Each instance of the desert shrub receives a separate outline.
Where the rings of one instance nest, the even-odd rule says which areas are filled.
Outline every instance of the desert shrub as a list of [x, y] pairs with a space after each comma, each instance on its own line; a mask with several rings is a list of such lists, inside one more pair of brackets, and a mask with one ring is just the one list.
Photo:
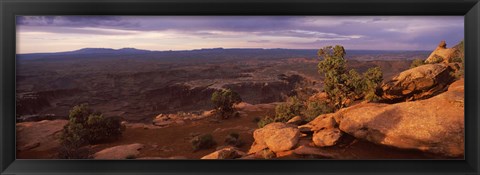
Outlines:
[[378, 98], [375, 94], [375, 90], [382, 80], [383, 74], [380, 68], [378, 67], [368, 69], [363, 75], [361, 75], [353, 69], [347, 72], [346, 67], [346, 61], [344, 57], [346, 53], [342, 46], [337, 45], [336, 47], [328, 46], [319, 50], [318, 54], [321, 59], [318, 65], [319, 73], [324, 73], [324, 91], [327, 95], [328, 100], [335, 111], [348, 105], [350, 101], [363, 98], [367, 100], [374, 100]]
[[275, 111], [275, 116], [274, 121], [277, 122], [286, 122], [295, 116], [300, 115], [301, 115], [302, 112], [304, 108], [304, 105], [302, 101], [300, 100], [295, 96], [291, 97], [289, 97], [286, 102], [276, 106]]
[[274, 122], [274, 119], [271, 117], [267, 116], [263, 118], [257, 123], [257, 124], [259, 128], [263, 128], [264, 126]]
[[451, 62], [462, 63], [463, 63], [463, 58], [457, 57], [455, 57], [451, 59]]
[[454, 46], [457, 50], [456, 49], [455, 56], [449, 61], [451, 62], [460, 63], [460, 70], [457, 71], [453, 73], [453, 76], [457, 77], [455, 78], [460, 78], [464, 76], [465, 65], [464, 60], [464, 42], [463, 39], [460, 43], [455, 46]]
[[240, 135], [237, 133], [233, 132], [228, 135], [227, 136], [225, 139], [225, 144], [235, 146], [240, 146], [242, 143], [240, 139]]
[[89, 130], [89, 134], [87, 137], [89, 143], [93, 143], [98, 142], [103, 140], [114, 139], [118, 138], [122, 133], [122, 129], [121, 122], [118, 118], [106, 118], [101, 115], [94, 115], [89, 117], [86, 123], [87, 123], [87, 129]]
[[305, 117], [305, 121], [309, 122], [316, 118], [318, 116], [322, 114], [330, 113], [334, 111], [333, 110], [327, 103], [321, 102], [308, 102], [305, 110], [303, 113]]
[[226, 119], [230, 117], [238, 116], [237, 112], [234, 108], [234, 104], [239, 104], [242, 100], [239, 94], [229, 89], [222, 89], [224, 90], [217, 91], [212, 94], [211, 100], [214, 105], [216, 115], [224, 119]]
[[411, 64], [410, 67], [410, 68], [414, 68], [425, 64], [424, 60], [422, 59], [414, 59]]
[[433, 54], [433, 57], [430, 62], [432, 64], [439, 63], [443, 61], [443, 58], [440, 56], [435, 54], [434, 56]]
[[254, 117], [252, 120], [252, 122], [257, 123], [262, 119], [259, 117]]
[[380, 97], [376, 95], [376, 93], [375, 92], [378, 86], [383, 80], [383, 73], [380, 68], [381, 67], [373, 67], [375, 68], [370, 68], [363, 74], [364, 80], [363, 82], [365, 83], [363, 91], [365, 91], [363, 93], [365, 100], [372, 101], [376, 101], [380, 99]]
[[208, 149], [216, 145], [216, 142], [214, 140], [212, 135], [210, 134], [202, 134], [204, 135], [200, 135], [196, 136], [190, 141], [192, 145], [193, 150], [196, 151], [203, 149]]
[[93, 112], [86, 104], [82, 104], [74, 107], [70, 112], [69, 117], [69, 121], [64, 127], [61, 134], [60, 139], [62, 146], [61, 151], [59, 151], [63, 154], [59, 157], [66, 158], [74, 158], [78, 157], [79, 152], [77, 150], [81, 147], [87, 144], [95, 143], [106, 140], [112, 139], [116, 139], [122, 135], [123, 128], [119, 119], [117, 118], [105, 118], [102, 114], [97, 112]]
[[356, 71], [353, 69], [352, 69], [347, 73], [349, 74], [343, 74], [345, 82], [345, 86], [347, 87], [346, 98], [349, 99], [359, 99], [363, 95], [366, 88], [366, 83], [364, 77]]

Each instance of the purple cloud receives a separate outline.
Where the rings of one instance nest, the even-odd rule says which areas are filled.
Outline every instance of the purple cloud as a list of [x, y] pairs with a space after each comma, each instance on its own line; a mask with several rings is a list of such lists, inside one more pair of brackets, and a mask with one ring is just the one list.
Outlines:
[[[352, 47], [349, 49], [395, 50], [399, 49], [430, 50], [436, 46], [440, 40], [446, 40], [451, 46], [464, 38], [464, 21], [463, 16], [19, 16], [16, 21], [20, 32], [43, 32], [64, 34], [131, 35], [144, 32], [174, 32], [187, 36], [195, 36], [205, 39], [216, 39], [220, 41], [237, 39], [239, 43], [281, 43], [283, 47], [298, 48], [318, 48], [328, 44], [339, 44]], [[248, 47], [248, 45], [238, 45], [237, 47]], [[255, 38], [245, 39], [246, 36]]]

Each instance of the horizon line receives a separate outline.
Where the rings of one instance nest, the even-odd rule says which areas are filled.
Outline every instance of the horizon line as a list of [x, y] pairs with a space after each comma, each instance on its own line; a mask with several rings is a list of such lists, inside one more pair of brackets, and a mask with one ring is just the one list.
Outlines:
[[[232, 47], [228, 48], [220, 47], [200, 48], [194, 49], [189, 49], [169, 50], [151, 50], [138, 48], [130, 47], [124, 47], [116, 49], [115, 48], [101, 47], [85, 47], [83, 48], [78, 48], [80, 49], [62, 51], [50, 52], [38, 52], [20, 53], [16, 53], [16, 55], [29, 54], [50, 54], [66, 52], [70, 52], [79, 51], [85, 49], [105, 49], [117, 51], [124, 49], [132, 49], [145, 51], [154, 52], [159, 52], [180, 51], [196, 51], [201, 50], [226, 49], [224, 50], [231, 49], [249, 49], [270, 50], [280, 49], [289, 50], [318, 50], [321, 48], [317, 49], [310, 49], [304, 48], [306, 49], [290, 48], [264, 48], [244, 47]], [[434, 51], [432, 50], [399, 50], [379, 49], [345, 49], [348, 53], [348, 50], [355, 51]]]

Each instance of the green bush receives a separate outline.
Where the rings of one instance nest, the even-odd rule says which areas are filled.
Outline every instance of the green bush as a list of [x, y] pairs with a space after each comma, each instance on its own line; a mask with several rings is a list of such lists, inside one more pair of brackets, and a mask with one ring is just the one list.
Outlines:
[[346, 74], [342, 75], [346, 77], [342, 78], [345, 80], [345, 87], [346, 85], [348, 91], [346, 94], [346, 98], [349, 99], [358, 99], [362, 97], [366, 88], [366, 83], [364, 77], [356, 71], [353, 69], [352, 69]]
[[203, 149], [208, 149], [216, 145], [216, 142], [214, 140], [212, 135], [210, 134], [204, 134], [202, 135], [196, 136], [190, 141], [192, 145], [193, 150], [196, 151]]
[[364, 86], [365, 89], [363, 89], [364, 93], [364, 98], [369, 101], [375, 101], [380, 100], [380, 96], [379, 98], [375, 93], [376, 90], [379, 85], [383, 80], [383, 73], [380, 68], [381, 67], [373, 67], [375, 68], [370, 68], [363, 74], [364, 80], [365, 85]]
[[291, 97], [289, 97], [286, 102], [276, 106], [275, 111], [275, 116], [274, 121], [277, 122], [286, 122], [292, 118], [298, 115], [301, 115], [303, 110], [304, 110], [304, 105], [302, 101], [300, 100], [295, 96]]
[[239, 94], [229, 89], [222, 89], [224, 90], [217, 91], [212, 94], [211, 100], [214, 105], [215, 109], [215, 114], [219, 117], [226, 119], [231, 117], [238, 116], [238, 114], [234, 108], [234, 104], [238, 104], [238, 103], [242, 102], [242, 100]]
[[61, 134], [60, 139], [62, 145], [62, 149], [60, 157], [65, 158], [74, 158], [79, 157], [75, 154], [79, 153], [76, 150], [85, 145], [95, 143], [106, 140], [115, 139], [121, 136], [123, 129], [120, 120], [117, 118], [106, 118], [100, 113], [94, 112], [85, 104], [81, 104], [83, 105], [75, 106], [70, 112], [69, 117], [69, 121], [64, 127]]
[[414, 59], [411, 64], [410, 67], [410, 68], [414, 68], [425, 64], [424, 60], [422, 59]]
[[322, 102], [309, 102], [303, 114], [304, 114], [305, 118], [305, 121], [309, 122], [316, 118], [318, 116], [322, 114], [324, 114], [334, 112], [332, 108], [327, 105], [329, 104]]

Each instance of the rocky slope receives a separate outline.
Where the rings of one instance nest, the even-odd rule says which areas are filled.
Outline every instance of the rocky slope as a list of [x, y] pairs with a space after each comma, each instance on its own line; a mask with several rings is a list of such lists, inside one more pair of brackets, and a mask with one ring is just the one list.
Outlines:
[[447, 45], [445, 41], [441, 41], [437, 47], [429, 56], [425, 61], [425, 63], [430, 63], [428, 64], [437, 63], [450, 63], [454, 61], [452, 60], [456, 58], [460, 58], [464, 57], [464, 53], [463, 49], [464, 49], [463, 41], [456, 45], [450, 48], [447, 48]]
[[[446, 61], [441, 63], [429, 64], [424, 65], [404, 71], [386, 81], [378, 88], [376, 93], [384, 99], [380, 101], [389, 103], [377, 103], [361, 102], [333, 113], [320, 115], [310, 122], [295, 128], [288, 124], [280, 123], [272, 123], [254, 132], [255, 141], [252, 145], [248, 154], [245, 158], [295, 158], [310, 156], [339, 159], [356, 157], [354, 149], [344, 148], [338, 145], [354, 145], [358, 141], [366, 141], [372, 143], [402, 150], [415, 150], [445, 158], [462, 158], [464, 154], [464, 80], [453, 75], [460, 69], [460, 63], [450, 63]], [[276, 139], [274, 143], [282, 143], [281, 149], [265, 142], [272, 138]], [[324, 94], [318, 93], [310, 99], [326, 99]], [[277, 133], [284, 133], [279, 137]], [[287, 132], [286, 128], [291, 128]], [[339, 148], [342, 152], [338, 152]]]
[[463, 156], [464, 152], [464, 85], [463, 80], [459, 80], [449, 86], [448, 91], [439, 95], [429, 99], [410, 102], [406, 102], [388, 105], [384, 104], [366, 103], [357, 105], [347, 108], [335, 113], [334, 118], [339, 124], [339, 129], [358, 138], [367, 140], [374, 143], [396, 147], [404, 149], [417, 149], [447, 156], [456, 157]]
[[403, 101], [411, 101], [415, 100], [426, 99], [439, 94], [447, 90], [449, 84], [455, 80], [453, 73], [459, 70], [460, 66], [458, 63], [452, 63], [448, 64], [441, 63], [437, 64], [428, 64], [413, 68], [402, 72], [390, 80], [384, 82], [378, 90], [377, 94], [382, 97], [383, 101], [386, 102], [393, 103]]

